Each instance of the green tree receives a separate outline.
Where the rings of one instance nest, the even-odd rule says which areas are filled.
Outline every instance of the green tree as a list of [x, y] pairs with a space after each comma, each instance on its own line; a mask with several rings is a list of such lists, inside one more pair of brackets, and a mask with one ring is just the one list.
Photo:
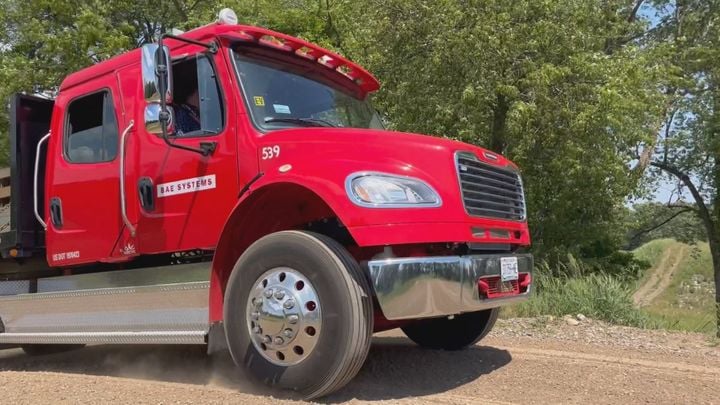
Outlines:
[[673, 74], [665, 85], [665, 92], [672, 96], [668, 105], [663, 129], [653, 141], [645, 147], [645, 154], [651, 157], [647, 162], [652, 169], [651, 174], [656, 178], [668, 176], [677, 180], [690, 195], [694, 211], [702, 221], [709, 243], [714, 270], [717, 310], [717, 335], [720, 336], [720, 203], [720, 95], [720, 0], [677, 0], [677, 1], [656, 1], [657, 8], [666, 11], [652, 37], [665, 54], [664, 61], [673, 68]]
[[626, 197], [636, 189], [637, 179], [627, 167], [635, 155], [635, 146], [653, 137], [665, 104], [663, 90], [656, 84], [666, 72], [658, 64], [653, 46], [641, 42], [650, 25], [636, 17], [639, 5], [621, 1], [590, 2], [516, 0], [484, 1], [474, 0], [456, 1], [388, 0], [361, 3], [347, 1], [347, 20], [340, 19], [343, 46], [379, 76], [384, 86], [376, 101], [395, 129], [450, 137], [485, 146], [512, 158], [523, 169], [536, 253], [563, 256], [569, 251], [584, 255], [607, 254], [620, 246], [623, 238], [619, 213]]
[[[375, 100], [394, 129], [445, 136], [485, 146], [515, 160], [523, 168], [536, 253], [565, 257], [568, 251], [590, 258], [609, 254], [623, 243], [622, 219], [623, 201], [636, 189], [638, 178], [627, 169], [638, 143], [650, 144], [669, 97], [665, 88], [658, 85], [667, 74], [654, 41], [648, 41], [649, 24], [636, 16], [642, 1], [634, 3], [618, 0], [598, 2], [511, 0], [395, 0], [358, 2], [347, 0], [229, 0], [221, 5], [236, 9], [242, 22], [276, 29], [330, 47], [362, 63], [379, 77], [384, 86]], [[65, 75], [148, 41], [171, 27], [187, 29], [209, 22], [221, 6], [219, 2], [126, 0], [113, 2], [56, 0], [0, 1], [0, 43], [0, 98], [17, 91], [54, 90]], [[8, 121], [0, 115], [0, 132]]]
[[702, 222], [691, 205], [683, 204], [675, 204], [669, 205], [656, 202], [649, 202], [641, 204], [637, 204], [628, 210], [626, 219], [627, 237], [624, 248], [628, 250], [634, 249], [654, 239], [672, 238], [689, 244], [707, 240], [705, 230]]
[[[178, 0], [172, 1], [113, 1], [85, 0], [79, 1], [57, 0], [0, 0], [0, 63], [0, 99], [7, 100], [14, 92], [41, 93], [53, 93], [67, 74], [101, 61], [150, 41], [158, 34], [172, 27], [185, 28], [192, 26], [198, 20], [187, 16], [204, 16], [210, 21], [209, 15], [217, 11], [214, 3]], [[7, 164], [7, 137], [3, 136], [0, 145], [0, 167]], [[0, 116], [0, 133], [7, 134], [7, 112], [3, 110]]]
[[[337, 5], [330, 1], [256, 0], [203, 1], [193, 0], [129, 0], [115, 1], [85, 0], [0, 0], [0, 78], [0, 99], [6, 100], [15, 92], [46, 92], [52, 94], [66, 75], [156, 39], [159, 34], [174, 28], [187, 30], [212, 22], [217, 12], [224, 7], [231, 7], [237, 10], [242, 22], [260, 25], [305, 38], [337, 49], [339, 35], [332, 21]], [[7, 136], [0, 138], [0, 166], [7, 166], [8, 150]], [[0, 133], [7, 134], [8, 113], [3, 109], [0, 113]]]

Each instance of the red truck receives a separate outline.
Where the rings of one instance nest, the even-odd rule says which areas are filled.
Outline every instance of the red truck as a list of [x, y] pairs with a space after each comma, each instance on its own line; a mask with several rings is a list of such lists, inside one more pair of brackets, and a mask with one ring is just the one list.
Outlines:
[[161, 40], [67, 76], [54, 99], [18, 94], [11, 101], [11, 204], [0, 207], [0, 344], [20, 346], [31, 355], [95, 344], [205, 344], [210, 354], [225, 350], [256, 380], [312, 398], [329, 394], [346, 384], [364, 364], [373, 333], [400, 327], [412, 341], [426, 348], [456, 350], [476, 343], [492, 329], [500, 306], [528, 299], [531, 288], [532, 257], [517, 250], [530, 244], [523, 189], [518, 168], [504, 157], [476, 146], [441, 138], [387, 131], [367, 99], [380, 85], [366, 70], [341, 56], [300, 39], [262, 28], [239, 25], [231, 10], [224, 10], [217, 22], [177, 36], [165, 34]]

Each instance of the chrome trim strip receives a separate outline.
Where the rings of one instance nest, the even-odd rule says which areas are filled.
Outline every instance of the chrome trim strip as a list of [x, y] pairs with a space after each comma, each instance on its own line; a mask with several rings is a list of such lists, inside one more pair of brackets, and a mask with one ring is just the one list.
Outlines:
[[[366, 208], [386, 208], [390, 209], [399, 208], [434, 208], [441, 207], [443, 203], [441, 196], [428, 182], [421, 179], [409, 176], [388, 173], [371, 171], [361, 171], [352, 173], [346, 177], [345, 184], [346, 193], [349, 199], [356, 205]], [[437, 202], [433, 203], [399, 204], [395, 204], [367, 203], [358, 199], [352, 189], [352, 182], [356, 179], [365, 176], [374, 176], [395, 178], [406, 179], [422, 183], [430, 189], [437, 198]]]
[[47, 230], [47, 224], [39, 213], [38, 204], [38, 179], [39, 171], [40, 153], [42, 144], [46, 142], [50, 136], [52, 132], [48, 132], [38, 143], [36, 149], [36, 153], [34, 169], [34, 186], [33, 190], [34, 214], [36, 218], [43, 227], [44, 230]]
[[415, 319], [445, 316], [488, 309], [526, 300], [532, 292], [530, 287], [526, 293], [514, 296], [492, 299], [484, 299], [479, 296], [477, 281], [480, 277], [500, 275], [500, 257], [516, 257], [518, 261], [519, 273], [533, 273], [533, 257], [528, 254], [502, 254], [491, 255], [404, 258], [375, 260], [367, 262], [367, 266], [376, 296], [385, 317], [390, 320]]
[[125, 156], [126, 140], [127, 136], [134, 125], [134, 121], [132, 119], [129, 124], [122, 134], [121, 139], [119, 170], [120, 190], [120, 197], [121, 213], [122, 219], [125, 225], [129, 230], [132, 237], [136, 237], [136, 229], [132, 224], [128, 217], [127, 212], [125, 177]]
[[145, 332], [123, 332], [101, 333], [94, 332], [46, 333], [0, 333], [0, 344], [202, 344], [206, 343], [206, 331], [147, 331]]
[[209, 281], [210, 277], [210, 262], [205, 262], [195, 263], [144, 268], [129, 270], [120, 270], [82, 274], [69, 276], [62, 276], [42, 278], [37, 279], [37, 293], [57, 293], [63, 291], [102, 289], [125, 287], [138, 287], [160, 285], [169, 285], [194, 282]]

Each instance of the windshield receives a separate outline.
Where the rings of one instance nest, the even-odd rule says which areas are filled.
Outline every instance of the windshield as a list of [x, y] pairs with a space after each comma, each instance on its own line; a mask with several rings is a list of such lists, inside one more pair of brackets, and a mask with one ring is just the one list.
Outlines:
[[306, 67], [246, 56], [237, 50], [233, 52], [244, 95], [253, 119], [257, 126], [264, 130], [282, 129], [292, 127], [335, 127], [383, 129], [380, 119], [368, 101], [359, 98], [348, 89], [319, 74], [316, 66]]

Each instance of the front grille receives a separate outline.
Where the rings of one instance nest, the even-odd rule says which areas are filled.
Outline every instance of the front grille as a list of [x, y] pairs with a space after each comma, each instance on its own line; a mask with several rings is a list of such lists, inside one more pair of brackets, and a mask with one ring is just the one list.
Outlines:
[[525, 219], [526, 213], [523, 189], [521, 179], [518, 173], [514, 171], [490, 165], [479, 161], [473, 154], [465, 152], [458, 152], [456, 156], [457, 167], [464, 205], [469, 215], [481, 217], [519, 221]]

